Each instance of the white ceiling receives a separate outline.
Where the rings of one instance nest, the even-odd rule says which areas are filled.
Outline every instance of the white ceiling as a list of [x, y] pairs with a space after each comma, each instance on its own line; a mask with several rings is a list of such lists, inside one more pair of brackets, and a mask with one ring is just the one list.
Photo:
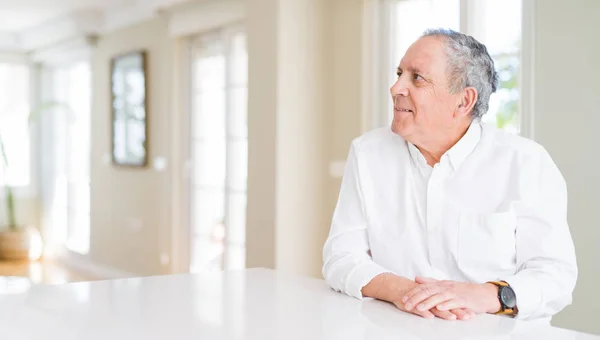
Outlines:
[[75, 34], [74, 30], [80, 30], [82, 34], [93, 32], [103, 32], [131, 24], [149, 17], [149, 13], [155, 13], [157, 9], [169, 7], [189, 0], [0, 0], [0, 51], [19, 50], [27, 51], [51, 43], [53, 39], [57, 41]]
[[0, 32], [11, 33], [17, 33], [25, 29], [37, 26], [49, 21], [69, 14], [75, 11], [88, 10], [104, 10], [122, 6], [133, 5], [137, 1], [131, 0], [0, 0]]

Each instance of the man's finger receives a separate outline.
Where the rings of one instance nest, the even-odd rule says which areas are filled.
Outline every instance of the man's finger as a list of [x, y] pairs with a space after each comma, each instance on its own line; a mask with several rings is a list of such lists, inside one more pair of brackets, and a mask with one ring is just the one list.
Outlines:
[[421, 284], [436, 282], [437, 280], [433, 278], [418, 276], [416, 277], [415, 278], [415, 282]]
[[468, 307], [463, 299], [455, 298], [442, 303], [438, 304], [436, 308], [440, 310], [449, 310], [461, 308], [468, 308]]
[[422, 291], [425, 290], [429, 289], [434, 286], [437, 286], [437, 283], [431, 283], [427, 284], [420, 284], [406, 293], [405, 294], [402, 299], [402, 302], [405, 303], [412, 297]]
[[[422, 302], [417, 305], [417, 310], [422, 311], [431, 309], [442, 303], [455, 299], [456, 295], [450, 291], [444, 291], [434, 295], [426, 299]], [[450, 310], [448, 309], [438, 309], [441, 310]]]
[[457, 316], [456, 317], [460, 320], [468, 320], [472, 318], [472, 315], [470, 311], [466, 309], [453, 309], [449, 311]]
[[417, 315], [427, 319], [431, 319], [435, 317], [436, 315], [430, 311], [417, 311], [415, 310], [410, 312], [413, 313]]
[[436, 317], [447, 320], [455, 320], [457, 319], [457, 315], [456, 314], [449, 311], [440, 311], [435, 308], [434, 307], [431, 311]]
[[446, 288], [433, 284], [425, 284], [419, 286], [412, 290], [408, 293], [406, 295], [403, 299], [405, 302], [405, 307], [407, 310], [411, 310], [420, 303], [432, 296], [445, 290]]

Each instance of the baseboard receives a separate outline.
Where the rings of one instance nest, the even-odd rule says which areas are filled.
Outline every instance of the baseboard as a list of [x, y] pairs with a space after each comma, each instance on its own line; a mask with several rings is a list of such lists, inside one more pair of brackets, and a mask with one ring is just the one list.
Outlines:
[[78, 254], [70, 251], [64, 251], [58, 258], [64, 265], [85, 276], [98, 280], [110, 279], [129, 278], [139, 276], [135, 274], [94, 262], [87, 256]]

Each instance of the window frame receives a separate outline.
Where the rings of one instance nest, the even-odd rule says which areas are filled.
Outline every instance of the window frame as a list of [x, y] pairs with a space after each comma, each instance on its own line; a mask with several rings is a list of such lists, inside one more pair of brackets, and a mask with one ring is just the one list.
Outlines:
[[[93, 64], [91, 58], [70, 58], [58, 63], [39, 63], [41, 77], [39, 83], [41, 91], [38, 100], [42, 102], [46, 101], [55, 102], [60, 94], [55, 90], [58, 77], [68, 77], [73, 67], [81, 63], [85, 63], [89, 73], [90, 98], [89, 107], [89, 118], [90, 122], [87, 127], [89, 134], [90, 141], [88, 153], [89, 181], [88, 180], [90, 202], [91, 200], [91, 170], [92, 144], [93, 142], [91, 121], [93, 108], [91, 103], [93, 96]], [[50, 227], [43, 231], [48, 235], [52, 235], [50, 238], [50, 248], [57, 247], [61, 253], [72, 254], [84, 257], [88, 256], [90, 252], [91, 240], [88, 240], [87, 252], [80, 252], [74, 249], [68, 244], [74, 230], [73, 226], [76, 209], [74, 209], [71, 195], [75, 185], [69, 168], [70, 160], [69, 143], [68, 139], [72, 137], [68, 131], [69, 127], [67, 124], [65, 132], [67, 139], [64, 146], [65, 157], [64, 161], [66, 179], [65, 188], [67, 195], [65, 204], [66, 222], [65, 230], [66, 234], [64, 240], [55, 238], [57, 232], [53, 222], [43, 227]], [[62, 121], [54, 117], [48, 117], [43, 122], [51, 124], [53, 128]], [[91, 202], [87, 209], [88, 227], [91, 233]], [[55, 155], [50, 155], [51, 160], [47, 160], [45, 164], [51, 164], [53, 169], [57, 161]], [[43, 214], [52, 214], [47, 207], [42, 206]], [[44, 139], [48, 138], [53, 139], [52, 136], [56, 133], [53, 129], [48, 136], [44, 136]], [[45, 197], [40, 197], [42, 205], [46, 204]], [[45, 146], [40, 144], [40, 151], [45, 150]], [[49, 176], [54, 176], [53, 170]], [[44, 192], [48, 189], [40, 188]], [[50, 144], [53, 149], [55, 144]], [[50, 252], [55, 251], [52, 248]], [[46, 184], [41, 182], [42, 185]]]
[[[182, 45], [182, 51], [180, 60], [181, 66], [181, 94], [183, 117], [181, 124], [182, 161], [183, 187], [182, 193], [183, 207], [182, 229], [178, 238], [180, 248], [177, 260], [177, 267], [179, 271], [189, 272], [192, 264], [192, 240], [195, 236], [193, 231], [192, 206], [192, 196], [195, 187], [192, 182], [193, 176], [193, 149], [191, 144], [194, 140], [192, 134], [193, 96], [195, 95], [193, 74], [193, 53], [194, 41], [205, 39], [216, 39], [226, 42], [225, 54], [229, 55], [229, 45], [235, 35], [241, 32], [247, 35], [243, 22], [238, 22], [227, 24], [217, 28], [187, 36]], [[221, 268], [226, 268], [227, 261], [227, 248], [229, 244], [227, 240], [228, 200], [227, 196], [236, 190], [229, 188], [229, 179], [226, 173], [225, 184], [225, 212], [226, 235], [223, 242], [224, 248], [221, 264]], [[229, 121], [232, 114], [231, 110], [233, 106], [231, 102], [231, 96], [226, 95], [225, 120], [226, 127], [225, 131], [226, 145], [230, 144], [232, 137], [229, 133]], [[237, 86], [230, 83], [230, 63], [229, 58], [226, 62], [226, 78], [225, 87], [228, 93]], [[232, 152], [226, 152], [226, 168], [231, 162]]]

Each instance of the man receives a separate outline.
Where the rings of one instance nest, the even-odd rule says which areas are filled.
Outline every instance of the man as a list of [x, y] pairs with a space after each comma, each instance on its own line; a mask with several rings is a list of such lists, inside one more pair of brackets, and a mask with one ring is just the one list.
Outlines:
[[481, 116], [487, 111], [490, 96], [496, 89], [498, 81], [493, 62], [485, 46], [469, 36], [449, 30], [429, 30], [408, 49], [397, 70], [398, 80], [390, 89], [394, 104], [394, 118], [391, 127], [372, 131], [354, 140], [351, 147], [330, 233], [324, 248], [324, 276], [333, 289], [358, 298], [370, 297], [392, 302], [400, 309], [428, 318], [468, 319], [479, 313], [507, 314], [522, 319], [548, 319], [570, 303], [577, 276], [575, 253], [567, 221], [567, 194], [564, 179], [544, 148], [534, 142], [479, 123]]

